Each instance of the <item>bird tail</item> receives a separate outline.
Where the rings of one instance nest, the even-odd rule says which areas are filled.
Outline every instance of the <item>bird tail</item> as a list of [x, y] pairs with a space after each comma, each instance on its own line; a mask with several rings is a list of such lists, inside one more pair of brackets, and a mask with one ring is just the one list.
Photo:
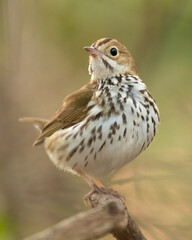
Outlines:
[[23, 117], [19, 119], [20, 122], [29, 123], [31, 123], [40, 133], [41, 131], [48, 122], [48, 121], [47, 119], [28, 117]]

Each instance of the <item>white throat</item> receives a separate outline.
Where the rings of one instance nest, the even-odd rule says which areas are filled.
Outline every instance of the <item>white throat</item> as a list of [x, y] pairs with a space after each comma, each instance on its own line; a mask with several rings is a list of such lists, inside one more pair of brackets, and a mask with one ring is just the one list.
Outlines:
[[117, 64], [116, 61], [112, 60], [104, 55], [102, 57], [96, 56], [90, 56], [89, 67], [89, 74], [90, 74], [92, 79], [96, 79], [95, 78], [99, 79], [103, 79], [110, 78], [123, 73], [127, 72], [127, 66]]

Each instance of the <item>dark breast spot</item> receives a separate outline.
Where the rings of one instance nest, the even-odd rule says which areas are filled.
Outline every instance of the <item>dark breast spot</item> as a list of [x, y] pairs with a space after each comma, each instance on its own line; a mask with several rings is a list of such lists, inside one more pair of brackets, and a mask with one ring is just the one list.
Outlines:
[[78, 163], [77, 161], [73, 166], [72, 169], [74, 170]]
[[65, 139], [65, 140], [69, 139], [72, 135], [73, 134], [68, 134]]
[[114, 128], [117, 128], [117, 122], [115, 120], [113, 127], [114, 125]]
[[124, 111], [124, 107], [122, 103], [120, 101], [120, 110], [123, 111]]
[[146, 92], [146, 89], [143, 89], [138, 91], [143, 94]]
[[91, 130], [91, 134], [94, 135], [96, 130], [96, 127], [95, 127]]
[[112, 133], [110, 132], [108, 135], [109, 140], [112, 136]]
[[103, 114], [102, 111], [98, 113], [94, 116], [92, 118], [93, 121], [98, 120], [101, 116], [102, 118]]
[[78, 150], [78, 146], [76, 146], [76, 147], [72, 149], [70, 153], [68, 155], [66, 159], [66, 161], [69, 161], [71, 158], [76, 152]]
[[122, 115], [123, 124], [127, 124], [127, 118], [124, 112]]
[[102, 99], [101, 104], [102, 108], [105, 104], [105, 101], [106, 100]]
[[126, 127], [124, 130], [123, 137], [126, 137], [127, 129]]
[[93, 147], [90, 152], [90, 154], [93, 152], [94, 148], [95, 147]]
[[83, 145], [85, 140], [85, 137], [80, 143], [80, 145]]
[[147, 123], [147, 134], [149, 131], [149, 123]]
[[73, 139], [75, 139], [77, 137], [78, 133], [77, 131], [77, 133], [73, 135]]
[[116, 129], [114, 127], [112, 130], [112, 134], [115, 135], [116, 133]]
[[132, 97], [132, 101], [135, 107], [136, 108], [137, 108], [137, 104], [135, 99], [133, 98]]
[[102, 133], [100, 133], [100, 136], [99, 134], [98, 139], [100, 139], [101, 141], [102, 137]]
[[116, 76], [116, 78], [120, 84], [121, 80], [122, 82], [122, 75], [121, 74], [118, 76]]
[[123, 96], [118, 92], [118, 96], [116, 97], [120, 98]]
[[88, 161], [86, 161], [84, 165], [84, 168], [86, 168], [88, 164]]
[[112, 114], [111, 109], [110, 109], [107, 114], [108, 118], [110, 118], [111, 114]]
[[80, 147], [79, 152], [80, 153], [84, 150], [85, 146], [84, 145]]
[[100, 152], [102, 150], [106, 143], [106, 142], [105, 140], [101, 146], [98, 151]]
[[94, 134], [92, 138], [93, 141], [96, 141], [96, 134]]
[[93, 140], [92, 137], [90, 137], [87, 143], [87, 146], [90, 147], [92, 143]]
[[111, 113], [115, 113], [115, 106], [113, 104], [111, 107]]
[[98, 133], [101, 133], [102, 129], [102, 125], [100, 125], [100, 126], [97, 130]]

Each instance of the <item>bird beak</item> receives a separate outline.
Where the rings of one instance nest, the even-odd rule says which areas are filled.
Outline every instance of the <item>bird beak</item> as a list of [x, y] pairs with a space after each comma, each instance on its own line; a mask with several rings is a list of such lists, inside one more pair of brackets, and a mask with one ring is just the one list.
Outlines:
[[84, 48], [90, 55], [95, 56], [101, 56], [102, 54], [100, 51], [95, 48], [91, 46], [89, 47], [90, 46], [85, 46]]

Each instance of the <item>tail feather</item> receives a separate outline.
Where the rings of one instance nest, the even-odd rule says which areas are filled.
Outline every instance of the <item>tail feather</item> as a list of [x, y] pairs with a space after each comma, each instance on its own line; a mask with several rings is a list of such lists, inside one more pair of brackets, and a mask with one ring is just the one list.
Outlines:
[[48, 122], [48, 121], [47, 119], [28, 117], [23, 117], [19, 119], [20, 122], [31, 123], [33, 125], [34, 125], [35, 128], [39, 130], [37, 131], [41, 131]]

